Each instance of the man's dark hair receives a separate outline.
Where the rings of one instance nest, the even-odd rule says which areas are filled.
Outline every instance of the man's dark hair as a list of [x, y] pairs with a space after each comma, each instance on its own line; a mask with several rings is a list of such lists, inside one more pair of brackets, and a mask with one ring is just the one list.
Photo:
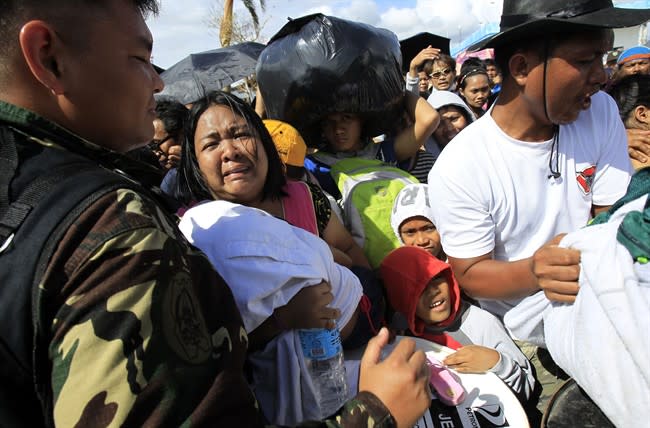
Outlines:
[[[8, 59], [14, 56], [19, 48], [18, 35], [21, 28], [27, 21], [38, 19], [57, 25], [61, 28], [71, 28], [70, 20], [77, 15], [73, 13], [85, 8], [100, 8], [107, 5], [108, 0], [1, 0], [0, 5], [0, 71], [6, 71]], [[132, 0], [132, 2], [145, 17], [150, 14], [157, 15], [159, 11], [159, 0]], [[75, 22], [71, 27], [78, 31], [79, 22]], [[87, 20], [92, 21], [92, 17], [87, 17]]]
[[642, 74], [628, 75], [614, 83], [608, 91], [609, 95], [614, 99], [619, 109], [619, 113], [622, 120], [627, 126], [627, 122], [629, 115], [636, 107], [641, 105], [650, 108], [650, 76]]
[[185, 122], [187, 119], [190, 111], [181, 103], [175, 100], [167, 99], [156, 101], [156, 117], [161, 120], [168, 135], [177, 140], [182, 136]]
[[487, 58], [483, 60], [483, 63], [486, 69], [489, 66], [494, 66], [498, 69], [496, 70], [499, 71], [499, 68], [495, 61], [491, 58]]
[[564, 31], [545, 34], [532, 34], [525, 38], [519, 39], [510, 43], [494, 47], [495, 61], [504, 79], [510, 76], [509, 63], [511, 57], [520, 50], [533, 49], [543, 61], [546, 54], [551, 55], [556, 46], [567, 40], [580, 35], [601, 33], [601, 37], [606, 35], [613, 38], [613, 30], [609, 29], [601, 29], [590, 27], [573, 25]]
[[438, 58], [434, 60], [434, 64], [436, 62], [441, 62], [446, 64], [455, 71], [456, 69], [456, 60], [451, 56], [447, 54], [441, 52], [438, 57]]
[[[210, 190], [199, 167], [195, 149], [194, 137], [199, 120], [208, 108], [215, 106], [223, 106], [231, 109], [233, 113], [244, 118], [252, 134], [259, 138], [268, 160], [268, 170], [266, 180], [262, 190], [262, 200], [270, 199], [278, 199], [285, 195], [283, 188], [286, 183], [283, 166], [275, 145], [265, 125], [249, 104], [236, 96], [222, 91], [215, 91], [207, 94], [193, 104], [186, 122], [182, 147], [181, 160], [178, 172], [178, 193], [182, 195], [183, 202], [188, 203], [195, 201], [210, 200], [214, 199]], [[257, 158], [256, 153], [251, 154]]]

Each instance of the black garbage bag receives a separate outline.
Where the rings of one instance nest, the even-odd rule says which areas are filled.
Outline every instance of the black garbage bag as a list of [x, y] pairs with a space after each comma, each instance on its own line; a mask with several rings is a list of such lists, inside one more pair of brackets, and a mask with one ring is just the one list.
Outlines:
[[282, 120], [290, 123], [300, 131], [309, 146], [318, 146], [321, 141], [320, 123], [324, 116], [332, 112], [343, 112], [356, 113], [363, 116], [366, 132], [370, 135], [379, 135], [389, 131], [403, 106], [404, 82], [401, 72], [401, 55], [399, 42], [395, 34], [387, 30], [360, 23], [320, 14], [313, 14], [290, 21], [271, 39], [259, 57], [256, 71], [257, 79], [269, 118]]

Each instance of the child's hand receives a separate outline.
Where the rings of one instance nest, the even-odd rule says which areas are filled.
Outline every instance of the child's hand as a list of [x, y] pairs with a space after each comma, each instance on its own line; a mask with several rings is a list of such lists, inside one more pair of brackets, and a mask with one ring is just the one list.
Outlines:
[[498, 362], [500, 358], [499, 353], [494, 349], [482, 346], [474, 345], [468, 345], [459, 349], [454, 353], [445, 358], [443, 362], [446, 366], [462, 373], [482, 373], [487, 371], [494, 367]]
[[331, 292], [331, 285], [324, 280], [321, 283], [301, 289], [286, 305], [276, 309], [273, 314], [279, 321], [289, 329], [310, 328], [326, 328], [331, 329], [336, 327], [336, 321], [341, 315], [340, 310], [328, 306], [333, 300], [333, 295]]

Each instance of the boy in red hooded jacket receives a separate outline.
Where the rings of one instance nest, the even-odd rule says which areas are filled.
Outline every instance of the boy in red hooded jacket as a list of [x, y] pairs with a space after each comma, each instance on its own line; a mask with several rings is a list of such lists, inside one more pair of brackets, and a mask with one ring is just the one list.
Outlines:
[[459, 286], [449, 265], [422, 248], [409, 246], [396, 249], [387, 255], [380, 266], [381, 274], [387, 291], [389, 303], [393, 309], [405, 317], [411, 334], [457, 350], [443, 361], [446, 366], [463, 373], [493, 372], [507, 384], [522, 402], [527, 401], [534, 386], [534, 376], [529, 362], [510, 338], [503, 325], [495, 316], [480, 308], [462, 300]]

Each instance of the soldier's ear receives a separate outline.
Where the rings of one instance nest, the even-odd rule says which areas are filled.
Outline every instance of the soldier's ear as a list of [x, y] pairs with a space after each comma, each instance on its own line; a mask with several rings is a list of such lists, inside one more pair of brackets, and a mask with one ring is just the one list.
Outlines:
[[34, 20], [26, 23], [21, 29], [19, 36], [20, 47], [24, 59], [33, 76], [37, 80], [51, 92], [56, 95], [63, 94], [63, 87], [61, 79], [60, 61], [59, 61], [63, 44], [51, 25], [43, 21], [38, 20]]

